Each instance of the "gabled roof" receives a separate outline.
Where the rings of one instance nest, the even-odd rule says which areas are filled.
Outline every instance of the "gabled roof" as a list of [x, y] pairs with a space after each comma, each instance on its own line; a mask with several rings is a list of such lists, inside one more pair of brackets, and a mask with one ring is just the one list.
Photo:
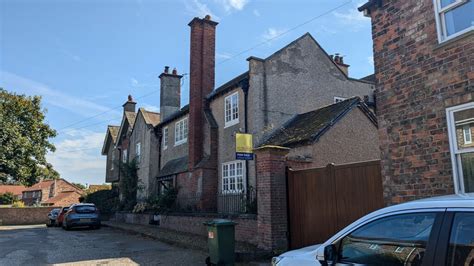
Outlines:
[[137, 114], [133, 112], [125, 111], [124, 112], [124, 113], [120, 127], [117, 135], [118, 137], [118, 139], [116, 143], [115, 144], [116, 146], [121, 143], [121, 137], [123, 133], [124, 127], [128, 127], [133, 128]]
[[28, 191], [36, 191], [45, 189], [49, 187], [56, 181], [56, 183], [61, 182], [63, 182], [70, 186], [63, 191], [75, 191], [81, 194], [83, 193], [83, 190], [67, 181], [67, 180], [61, 178], [55, 180], [53, 179], [43, 180], [37, 183], [30, 187], [26, 188], [23, 192]]
[[73, 197], [77, 199], [82, 195], [76, 191], [65, 191], [59, 193], [55, 196], [50, 198], [43, 202], [40, 203], [43, 204], [51, 204], [55, 205], [66, 198]]
[[179, 158], [168, 161], [160, 171], [158, 177], [164, 177], [176, 174], [183, 172], [186, 172], [188, 169], [188, 156], [184, 156]]
[[360, 108], [372, 123], [377, 126], [375, 115], [373, 114], [359, 97], [354, 97], [344, 101], [329, 105], [316, 110], [294, 116], [293, 118], [288, 121], [280, 128], [276, 130], [263, 141], [261, 145], [271, 145], [287, 147], [292, 147], [301, 144], [311, 143], [316, 141], [335, 124], [351, 110], [356, 107]]
[[106, 155], [108, 147], [110, 144], [115, 145], [117, 140], [118, 132], [120, 127], [118, 126], [108, 125], [107, 130], [102, 149], [102, 155]]
[[147, 110], [143, 108], [139, 108], [139, 113], [141, 113], [144, 119], [146, 124], [150, 125], [155, 126], [160, 123], [160, 113], [148, 111]]
[[26, 188], [25, 186], [19, 185], [0, 185], [0, 194], [3, 194], [9, 192], [15, 195], [16, 196], [21, 195], [22, 193]]

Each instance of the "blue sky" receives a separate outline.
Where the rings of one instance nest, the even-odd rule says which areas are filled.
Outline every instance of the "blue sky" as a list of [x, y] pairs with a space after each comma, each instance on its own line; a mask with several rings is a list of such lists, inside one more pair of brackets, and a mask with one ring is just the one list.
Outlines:
[[[311, 33], [329, 54], [339, 53], [345, 56], [345, 62], [350, 64], [350, 76], [357, 78], [373, 73], [372, 52], [372, 41], [370, 33], [370, 20], [356, 10], [364, 1], [330, 0], [299, 1], [295, 0], [175, 0], [171, 1], [149, 0], [73, 0], [69, 1], [49, 0], [0, 0], [0, 87], [19, 93], [43, 96], [43, 105], [47, 110], [47, 122], [60, 133], [53, 141], [57, 148], [57, 153], [47, 155], [49, 159], [64, 178], [71, 181], [92, 184], [104, 183], [105, 159], [100, 153], [107, 124], [120, 124], [121, 107], [130, 93], [136, 98], [139, 106], [158, 111], [159, 101], [159, 75], [165, 65], [176, 67], [181, 74], [189, 72], [189, 31], [188, 22], [194, 17], [209, 14], [218, 22], [216, 42], [216, 86], [247, 70], [247, 56], [266, 57], [307, 32]], [[343, 4], [343, 6], [307, 24], [274, 38], [300, 24]], [[184, 78], [182, 105], [188, 102], [188, 79]], [[258, 44], [262, 45], [238, 56], [233, 56]]]

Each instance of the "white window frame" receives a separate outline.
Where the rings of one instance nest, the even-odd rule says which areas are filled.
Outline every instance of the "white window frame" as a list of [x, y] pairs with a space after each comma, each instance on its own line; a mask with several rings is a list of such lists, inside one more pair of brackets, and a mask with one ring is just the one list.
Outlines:
[[470, 125], [464, 125], [462, 130], [463, 132], [463, 136], [464, 144], [471, 144], [472, 142], [472, 137]]
[[[177, 146], [187, 142], [188, 132], [188, 119], [187, 117], [180, 120], [175, 123], [175, 146]], [[182, 129], [182, 132], [180, 132], [181, 130]]]
[[465, 110], [474, 108], [474, 102], [464, 104], [447, 108], [446, 112], [448, 131], [449, 143], [450, 147], [451, 159], [453, 170], [453, 178], [455, 190], [456, 194], [463, 193], [465, 192], [463, 173], [459, 170], [463, 168], [462, 167], [461, 162], [460, 155], [464, 153], [474, 152], [474, 147], [464, 148], [461, 151], [458, 147], [457, 142], [456, 125], [455, 127], [454, 113]]
[[140, 163], [141, 161], [141, 142], [137, 142], [135, 145], [136, 150], [135, 153], [137, 159], [137, 163]]
[[122, 161], [123, 163], [127, 163], [128, 159], [128, 150], [126, 149], [125, 148], [122, 152]]
[[[246, 168], [245, 161], [241, 160], [236, 160], [228, 162], [222, 163], [222, 167], [220, 168], [222, 169], [221, 176], [221, 190], [223, 194], [241, 193], [245, 192], [246, 188]], [[242, 177], [242, 189], [238, 189], [237, 177], [241, 176], [237, 174], [237, 168], [238, 164], [241, 164], [242, 170], [241, 179]], [[228, 176], [225, 175], [226, 171], [225, 169], [227, 166], [227, 174], [228, 172], [229, 174], [231, 165], [235, 166], [235, 175], [231, 176], [227, 175]], [[228, 189], [225, 188], [225, 179], [229, 179], [228, 185]], [[234, 179], [233, 181], [235, 185], [235, 189], [231, 189], [230, 187], [232, 182], [232, 179]]]
[[[229, 127], [235, 125], [239, 123], [239, 93], [235, 92], [224, 98], [224, 121], [225, 123], [224, 128]], [[229, 100], [230, 104], [229, 116], [227, 115], [228, 107], [227, 103]], [[237, 107], [236, 110], [233, 109], [234, 101]]]
[[336, 97], [338, 96], [334, 97], [334, 103], [343, 102], [341, 101], [347, 100], [347, 98], [341, 97]]
[[438, 42], [441, 43], [466, 33], [470, 31], [474, 30], [474, 26], [473, 25], [461, 31], [455, 33], [449, 36], [447, 34], [444, 14], [449, 11], [458, 7], [469, 1], [466, 0], [457, 0], [454, 2], [443, 8], [441, 8], [441, 0], [433, 0], [433, 3], [435, 11], [435, 18], [438, 38]]
[[166, 150], [168, 146], [169, 136], [168, 137], [169, 131], [169, 130], [167, 126], [163, 128], [163, 150]]

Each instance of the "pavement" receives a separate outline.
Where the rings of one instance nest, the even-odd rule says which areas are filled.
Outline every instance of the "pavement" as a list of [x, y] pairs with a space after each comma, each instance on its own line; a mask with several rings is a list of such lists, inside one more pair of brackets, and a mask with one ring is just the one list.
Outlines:
[[0, 265], [87, 265], [205, 265], [204, 263], [207, 253], [193, 249], [186, 249], [136, 234], [130, 234], [125, 231], [103, 226], [100, 230], [80, 229], [75, 229], [71, 231], [66, 231], [60, 228], [48, 228], [43, 225], [31, 225], [27, 226], [0, 226]]

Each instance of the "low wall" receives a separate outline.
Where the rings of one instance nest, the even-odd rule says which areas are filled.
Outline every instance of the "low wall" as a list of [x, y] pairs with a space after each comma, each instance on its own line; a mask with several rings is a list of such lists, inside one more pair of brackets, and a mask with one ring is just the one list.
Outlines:
[[113, 218], [111, 219], [117, 222], [121, 222], [125, 223], [134, 224], [148, 225], [152, 216], [151, 214], [145, 214], [147, 213], [142, 214], [138, 214], [125, 212], [116, 212]]
[[44, 224], [48, 222], [48, 218], [47, 216], [50, 211], [57, 207], [26, 207], [24, 208], [0, 208], [0, 225], [21, 225], [40, 224]]
[[258, 245], [257, 222], [256, 215], [242, 215], [234, 217], [224, 217], [212, 214], [195, 214], [191, 215], [185, 214], [172, 214], [174, 215], [161, 216], [160, 223], [160, 227], [173, 230], [195, 234], [205, 236], [207, 236], [207, 230], [203, 223], [210, 220], [218, 218], [226, 218], [237, 223], [235, 230], [235, 235], [236, 241], [249, 243], [254, 245]]

